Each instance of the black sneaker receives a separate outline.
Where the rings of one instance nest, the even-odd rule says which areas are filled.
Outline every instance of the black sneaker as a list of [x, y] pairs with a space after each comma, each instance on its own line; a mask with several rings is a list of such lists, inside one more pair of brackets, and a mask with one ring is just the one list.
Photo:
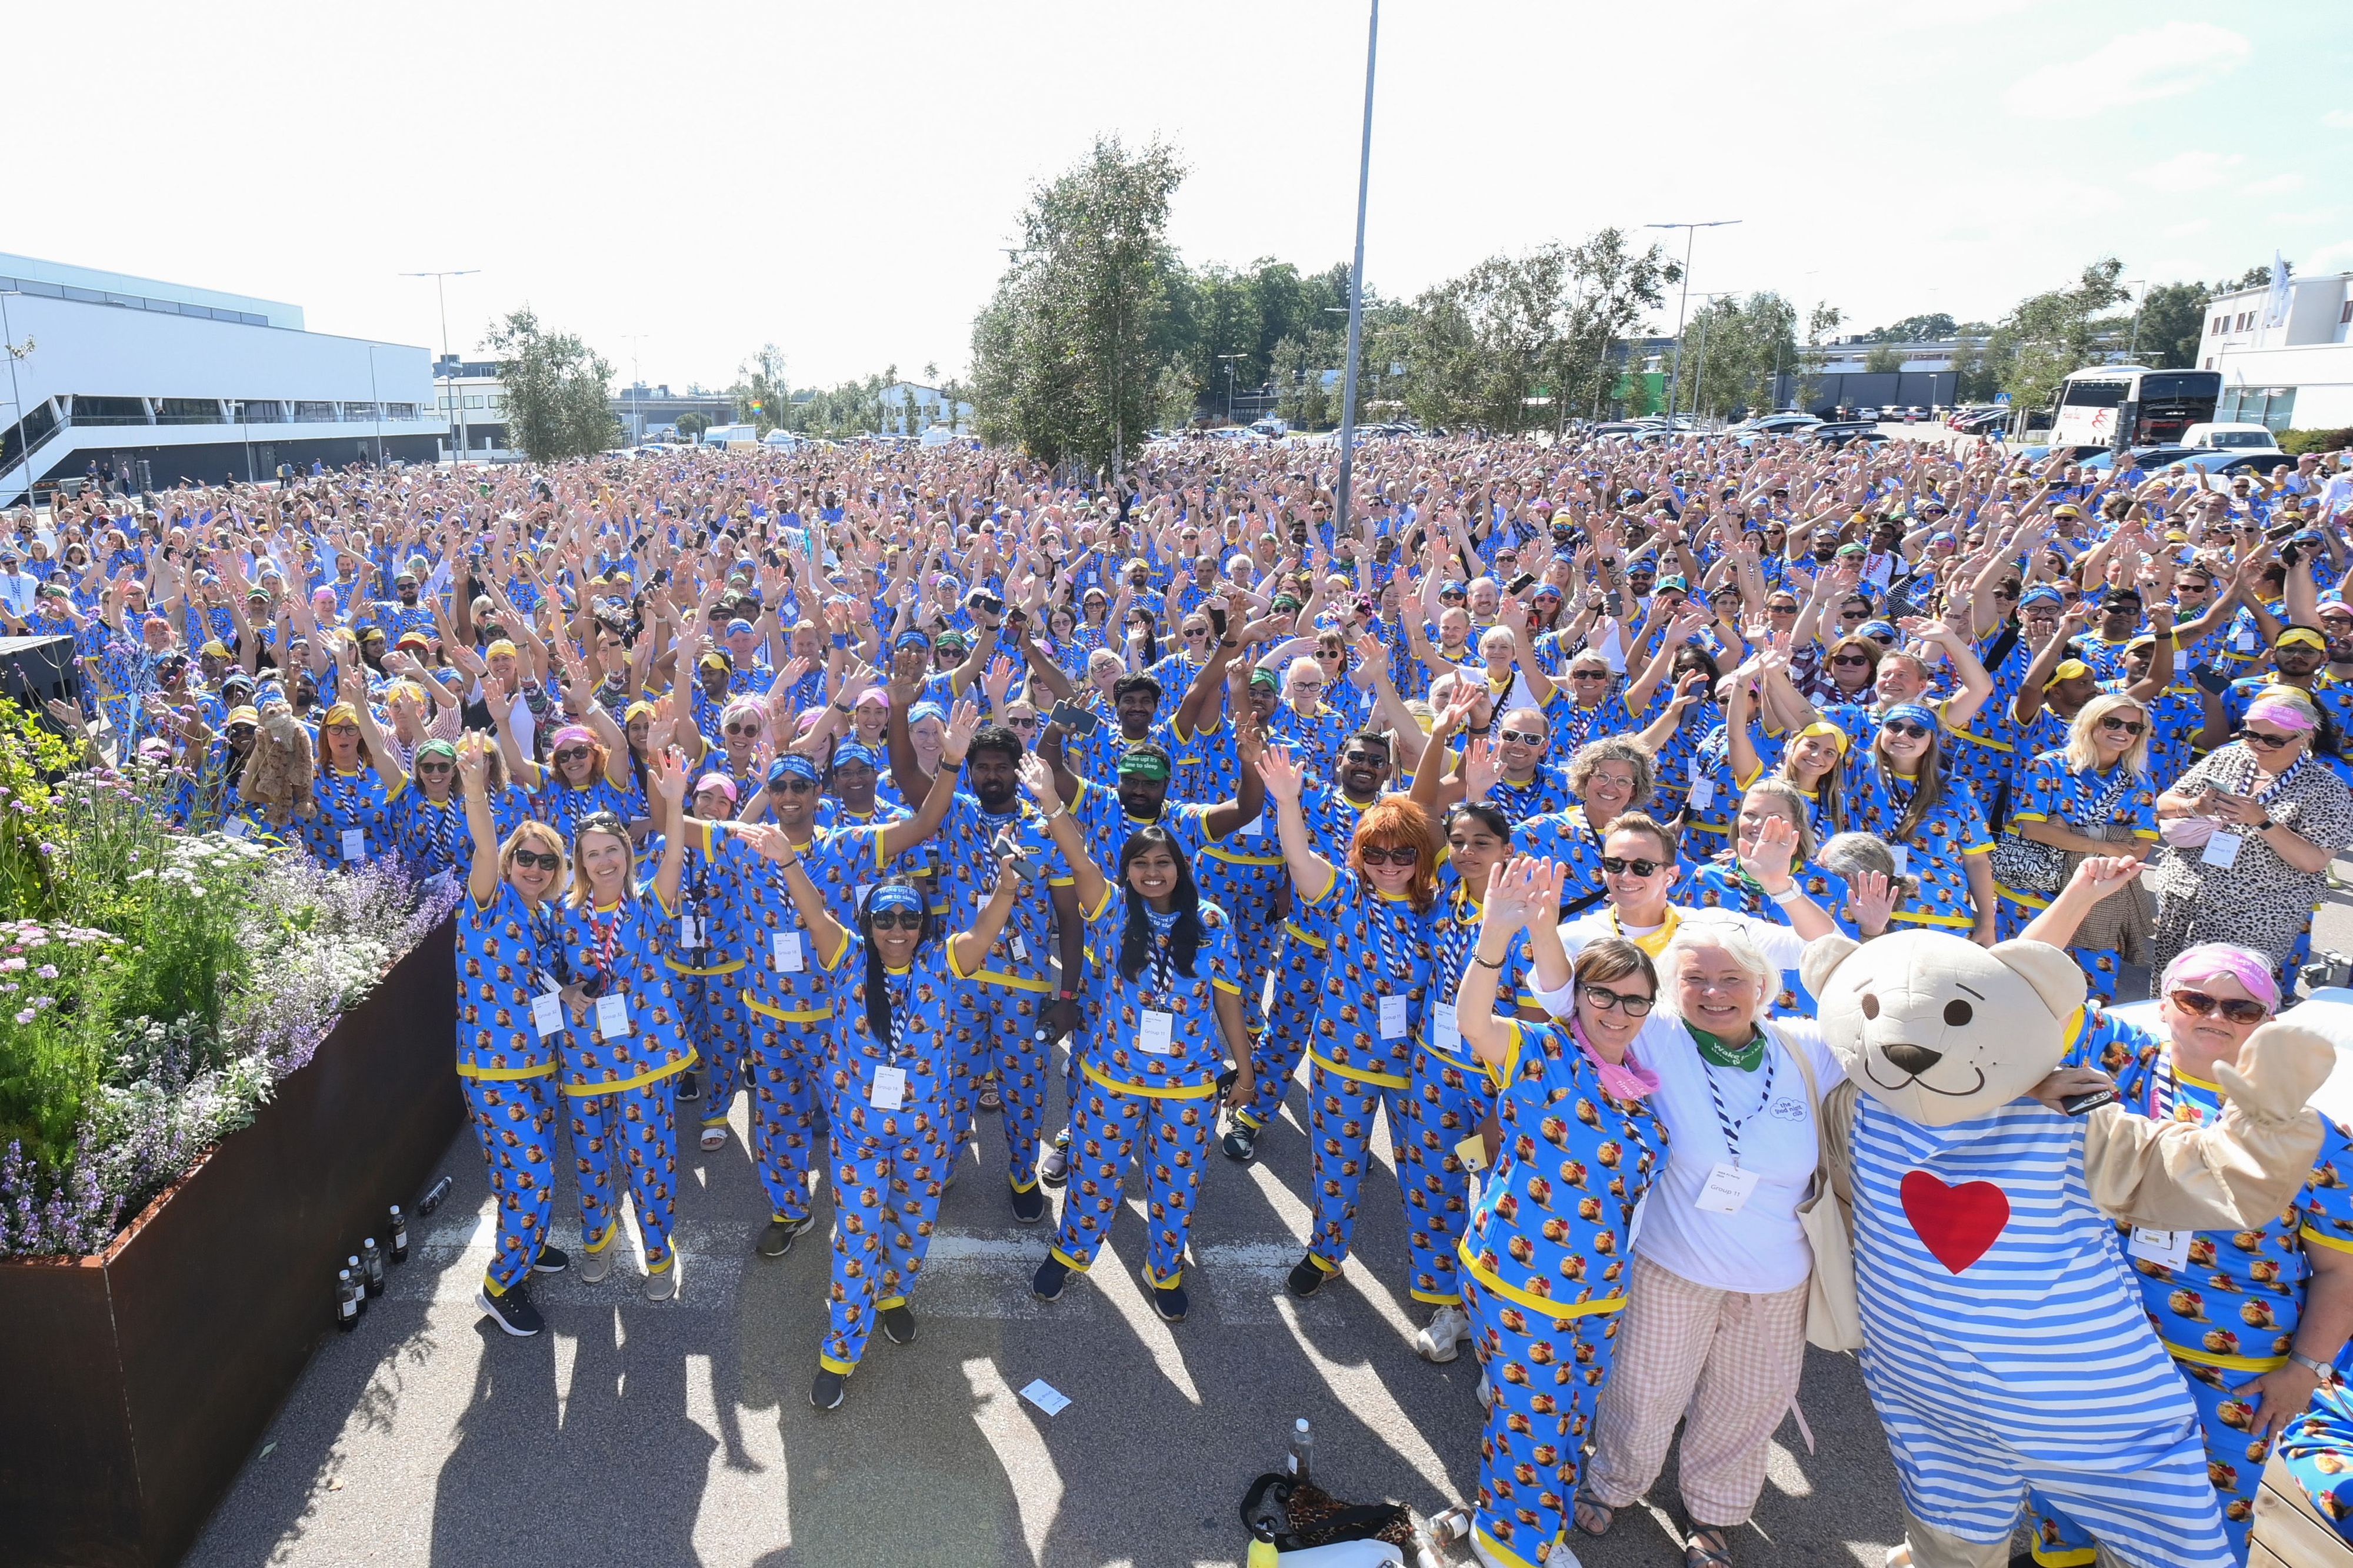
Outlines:
[[914, 1342], [917, 1331], [916, 1322], [908, 1306], [902, 1302], [882, 1310], [879, 1315], [880, 1326], [892, 1343], [904, 1345]]
[[491, 1293], [486, 1283], [478, 1289], [477, 1303], [480, 1310], [491, 1317], [506, 1334], [517, 1337], [533, 1337], [542, 1332], [544, 1325], [540, 1314], [529, 1300], [520, 1283], [499, 1295]]
[[797, 1221], [771, 1219], [755, 1246], [756, 1252], [765, 1258], [780, 1258], [787, 1254], [799, 1235], [806, 1231], [813, 1222], [813, 1216], [807, 1216]]
[[535, 1258], [533, 1271], [536, 1273], [552, 1274], [564, 1272], [568, 1268], [570, 1260], [567, 1252], [552, 1245], [542, 1245]]
[[677, 1102], [682, 1104], [700, 1101], [702, 1095], [699, 1073], [693, 1068], [690, 1068], [681, 1071], [679, 1077], [677, 1088]]
[[1033, 1278], [1032, 1292], [1038, 1299], [1049, 1301], [1058, 1300], [1065, 1287], [1071, 1270], [1061, 1259], [1050, 1255], [1040, 1266]]
[[1288, 1287], [1293, 1295], [1304, 1299], [1314, 1296], [1330, 1276], [1318, 1263], [1311, 1253], [1290, 1271], [1287, 1281]]
[[1249, 1123], [1238, 1120], [1220, 1140], [1220, 1150], [1229, 1159], [1237, 1163], [1249, 1163], [1254, 1157], [1256, 1138], [1260, 1130]]
[[1048, 1211], [1048, 1202], [1042, 1187], [1034, 1185], [1026, 1190], [1016, 1188], [1011, 1190], [1011, 1205], [1014, 1216], [1018, 1223], [1033, 1226], [1045, 1218]]
[[1184, 1321], [1189, 1304], [1188, 1295], [1180, 1283], [1163, 1287], [1153, 1284], [1147, 1273], [1145, 1280], [1151, 1291], [1155, 1310], [1164, 1321], [1173, 1323]]
[[813, 1382], [810, 1396], [811, 1405], [820, 1411], [829, 1411], [838, 1408], [843, 1402], [846, 1387], [846, 1375], [821, 1366]]

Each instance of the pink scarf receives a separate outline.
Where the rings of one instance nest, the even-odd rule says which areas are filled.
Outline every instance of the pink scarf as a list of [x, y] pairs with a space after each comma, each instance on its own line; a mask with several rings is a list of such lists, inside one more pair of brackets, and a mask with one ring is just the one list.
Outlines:
[[1572, 1018], [1569, 1031], [1586, 1058], [1597, 1068], [1603, 1091], [1611, 1097], [1625, 1101], [1638, 1100], [1661, 1088], [1659, 1076], [1637, 1066], [1630, 1058], [1621, 1063], [1612, 1063], [1602, 1058], [1583, 1034], [1581, 1026]]

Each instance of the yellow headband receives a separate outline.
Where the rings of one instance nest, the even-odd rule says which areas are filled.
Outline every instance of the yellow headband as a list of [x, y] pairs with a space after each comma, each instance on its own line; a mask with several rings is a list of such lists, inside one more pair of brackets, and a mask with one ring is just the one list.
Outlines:
[[2327, 645], [2325, 638], [2318, 633], [2309, 628], [2297, 626], [2289, 628], [2281, 633], [2274, 642], [2274, 648], [2298, 645], [2306, 646], [2326, 652]]
[[1800, 737], [1814, 736], [1829, 736], [1836, 742], [1838, 750], [1842, 756], [1851, 745], [1851, 739], [1842, 728], [1826, 720], [1820, 720], [1799, 731]]

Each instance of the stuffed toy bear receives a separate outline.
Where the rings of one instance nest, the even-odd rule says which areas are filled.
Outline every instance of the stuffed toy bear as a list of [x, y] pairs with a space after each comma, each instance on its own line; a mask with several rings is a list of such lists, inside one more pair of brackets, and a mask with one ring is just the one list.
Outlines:
[[284, 702], [272, 702], [262, 711], [253, 746], [237, 785], [241, 799], [259, 805], [267, 821], [280, 827], [296, 818], [309, 819], [317, 814], [313, 796], [316, 765], [310, 732]]
[[1801, 972], [1849, 1080], [1824, 1098], [1823, 1130], [1833, 1189], [1851, 1205], [1865, 1382], [1898, 1467], [1907, 1534], [1890, 1568], [1997, 1568], [2007, 1563], [2028, 1484], [2060, 1501], [2115, 1560], [2141, 1568], [2211, 1568], [2231, 1561], [2190, 1398], [2142, 1307], [2110, 1218], [2158, 1229], [2239, 1228], [2278, 1212], [2309, 1176], [2323, 1129], [2307, 1101], [2328, 1076], [2335, 1052], [2320, 1035], [2274, 1020], [2249, 1037], [2239, 1070], [2218, 1068], [2229, 1112], [2207, 1125], [2136, 1118], [2112, 1103], [2070, 1118], [2031, 1097], [2084, 1026], [2084, 977], [2063, 950], [2021, 940], [1985, 948], [1947, 933], [1919, 930], [1861, 944], [1835, 935], [1809, 945]]

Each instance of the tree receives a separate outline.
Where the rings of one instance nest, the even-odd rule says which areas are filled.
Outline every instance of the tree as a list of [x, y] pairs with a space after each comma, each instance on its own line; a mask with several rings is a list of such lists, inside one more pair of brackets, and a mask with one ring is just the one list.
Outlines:
[[1338, 400], [1326, 392], [1323, 374], [1336, 361], [1345, 361], [1345, 336], [1326, 331], [1303, 336], [1286, 336], [1276, 345], [1273, 354], [1273, 378], [1278, 393], [1277, 414], [1293, 426], [1309, 429], [1322, 428], [1331, 422], [1332, 410]]
[[1769, 408], [1774, 406], [1778, 371], [1797, 363], [1795, 306], [1773, 291], [1760, 291], [1743, 300], [1728, 296], [1711, 300], [1699, 314], [1705, 336], [1697, 336], [1698, 325], [1687, 329], [1686, 336], [1701, 347], [1692, 364], [1694, 407], [1704, 414], [1723, 414], [1736, 408]]
[[2196, 365], [2205, 328], [2206, 308], [2213, 296], [2203, 284], [2189, 281], [2159, 285], [2147, 289], [2140, 302], [2138, 319], [2133, 330], [2139, 361], [2157, 368], [2190, 368]]
[[786, 355], [774, 342], [765, 343], [748, 361], [739, 365], [736, 382], [730, 389], [738, 420], [754, 424], [757, 436], [765, 437], [771, 429], [783, 423], [790, 395], [786, 374]]
[[2085, 266], [2073, 286], [2041, 293], [2020, 302], [1996, 327], [1987, 346], [1987, 360], [1995, 367], [2000, 384], [2020, 405], [2046, 406], [2061, 380], [2094, 361], [2098, 342], [2118, 324], [2103, 314], [2128, 298], [2119, 282], [2124, 265], [2112, 256]]
[[974, 329], [973, 353], [976, 410], [985, 437], [1018, 443], [1039, 459], [1118, 468], [1140, 443], [1152, 417], [1176, 261], [1165, 240], [1169, 202], [1185, 172], [1173, 149], [1156, 140], [1132, 155], [1116, 136], [1098, 136], [1088, 158], [1035, 193], [1023, 220], [1024, 243]]
[[699, 437], [711, 427], [711, 420], [708, 416], [698, 411], [690, 410], [679, 416], [675, 423], [676, 431], [682, 437]]
[[621, 427], [609, 405], [612, 367], [575, 335], [544, 332], [528, 305], [515, 310], [488, 332], [487, 342], [501, 356], [498, 374], [506, 394], [507, 444], [536, 462], [553, 462], [605, 449], [617, 444]]
[[1868, 374], [1895, 374], [1901, 371], [1905, 356], [1896, 349], [1883, 340], [1873, 344], [1866, 353], [1862, 365], [1862, 373]]
[[1957, 324], [1951, 315], [1941, 312], [1931, 312], [1906, 317], [1888, 326], [1873, 329], [1862, 335], [1868, 340], [1876, 342], [1910, 342], [1942, 340], [1957, 335]]

